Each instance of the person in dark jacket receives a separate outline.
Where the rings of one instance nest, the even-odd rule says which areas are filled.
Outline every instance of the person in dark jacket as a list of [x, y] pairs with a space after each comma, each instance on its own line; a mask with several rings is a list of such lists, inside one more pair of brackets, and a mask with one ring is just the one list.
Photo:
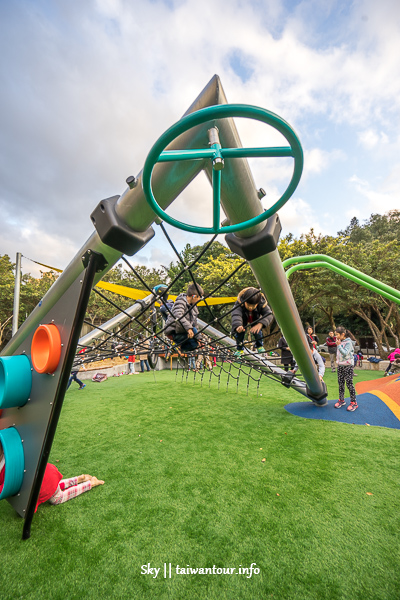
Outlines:
[[308, 326], [306, 329], [306, 336], [308, 343], [312, 345], [314, 350], [316, 350], [319, 343], [319, 339], [317, 335], [314, 332], [312, 327]]
[[258, 353], [264, 352], [262, 328], [270, 325], [273, 319], [273, 315], [271, 310], [267, 303], [265, 298], [261, 292], [254, 287], [244, 288], [239, 294], [232, 311], [232, 325], [231, 323], [232, 332], [237, 344], [237, 350], [235, 355], [241, 355], [244, 351], [244, 339], [246, 327], [250, 325], [250, 331], [253, 336]]
[[327, 344], [330, 361], [331, 371], [335, 373], [335, 364], [337, 349], [337, 341], [333, 331], [329, 331], [329, 335], [326, 339], [326, 344]]
[[186, 293], [179, 294], [172, 307], [171, 312], [167, 319], [165, 329], [165, 334], [173, 339], [174, 343], [185, 351], [194, 351], [198, 346], [198, 342], [196, 338], [197, 330], [197, 323], [198, 309], [196, 304], [204, 294], [202, 287], [195, 283], [190, 283]]
[[281, 351], [281, 361], [284, 367], [284, 370], [287, 371], [290, 369], [295, 369], [296, 363], [288, 345], [285, 338], [282, 336], [278, 342], [278, 347]]

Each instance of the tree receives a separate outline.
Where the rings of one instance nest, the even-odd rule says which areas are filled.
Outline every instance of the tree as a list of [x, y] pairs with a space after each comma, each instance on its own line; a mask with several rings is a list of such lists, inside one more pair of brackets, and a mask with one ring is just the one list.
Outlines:
[[[310, 317], [315, 316], [318, 324], [329, 323], [329, 328], [334, 329], [335, 321], [357, 324], [359, 330], [359, 319], [363, 320], [378, 346], [381, 356], [386, 356], [383, 345], [388, 345], [388, 334], [398, 341], [400, 334], [400, 314], [398, 305], [371, 291], [327, 269], [314, 269], [305, 271], [298, 271], [291, 276], [290, 283], [302, 320], [312, 322]], [[312, 230], [298, 240], [291, 235], [285, 237], [278, 246], [283, 259], [290, 256], [310, 254], [327, 254], [396, 289], [400, 289], [400, 257], [397, 240], [393, 239], [399, 225], [400, 211], [393, 211], [387, 215], [372, 215], [370, 220], [362, 227], [354, 217], [348, 227], [336, 237], [328, 236], [316, 236]], [[382, 233], [382, 238], [374, 237]]]
[[378, 240], [383, 243], [398, 240], [400, 239], [400, 210], [392, 210], [383, 215], [377, 214], [372, 214], [370, 218], [361, 226], [356, 216], [352, 218], [349, 225], [345, 230], [337, 234], [348, 238], [348, 243], [370, 242], [374, 240]]
[[13, 314], [14, 281], [14, 275], [13, 270], [15, 266], [11, 261], [8, 255], [2, 255], [0, 258], [0, 300], [1, 298], [0, 307], [0, 347], [2, 346], [5, 336], [11, 332], [11, 322]]
[[44, 272], [40, 271], [41, 275], [40, 278], [35, 278], [29, 274], [24, 276], [21, 288], [21, 294], [20, 298], [21, 310], [26, 318], [35, 307], [42, 299], [47, 292], [57, 279], [59, 275], [59, 273], [52, 271]]

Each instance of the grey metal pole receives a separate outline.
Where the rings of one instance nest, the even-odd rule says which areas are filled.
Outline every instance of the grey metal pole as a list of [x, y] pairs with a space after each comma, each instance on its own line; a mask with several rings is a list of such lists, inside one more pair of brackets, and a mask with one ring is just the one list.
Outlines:
[[293, 297], [278, 251], [274, 250], [249, 262], [255, 276], [266, 295], [268, 302], [295, 359], [307, 383], [311, 396], [319, 397], [324, 394], [325, 388], [320, 379], [310, 352], [301, 320], [296, 306]]
[[14, 336], [18, 329], [19, 313], [20, 297], [21, 275], [21, 258], [22, 254], [17, 251], [16, 257], [15, 280], [14, 292], [13, 309], [12, 332], [12, 336]]
[[[298, 365], [307, 383], [309, 392], [308, 397], [321, 406], [327, 403], [326, 397], [327, 395], [325, 383], [321, 382], [315, 367], [314, 361], [310, 352], [301, 320], [290, 289], [276, 245], [278, 234], [272, 247], [271, 239], [254, 237], [241, 242], [242, 232], [235, 234], [227, 234], [226, 240], [231, 249], [247, 259], [257, 280], [263, 291], [285, 338]], [[264, 231], [280, 232], [279, 216], [275, 215], [269, 218]], [[230, 220], [230, 198], [224, 208]], [[256, 216], [249, 208], [246, 215], [246, 219]], [[252, 248], [247, 244], [253, 242]]]
[[78, 344], [80, 346], [88, 346], [93, 341], [97, 339], [107, 332], [124, 323], [130, 319], [128, 318], [133, 318], [142, 311], [143, 305], [150, 306], [153, 301], [156, 297], [153, 293], [149, 295], [139, 302], [137, 302], [102, 325], [101, 324], [101, 329], [95, 329], [79, 339]]

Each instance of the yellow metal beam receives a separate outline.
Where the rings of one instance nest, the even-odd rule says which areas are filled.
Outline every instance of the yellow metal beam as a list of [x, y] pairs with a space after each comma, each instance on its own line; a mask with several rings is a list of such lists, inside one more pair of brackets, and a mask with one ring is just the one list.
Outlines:
[[[139, 299], [143, 299], [149, 295], [149, 292], [107, 282], [100, 281], [96, 287], [133, 299], [137, 300]], [[237, 297], [219, 297], [211, 298], [212, 297], [206, 299], [207, 305], [215, 305], [233, 303], [236, 301]], [[176, 300], [177, 296], [173, 295], [169, 295], [169, 299], [172, 301]], [[205, 306], [206, 304], [203, 300], [196, 305], [199, 306]]]

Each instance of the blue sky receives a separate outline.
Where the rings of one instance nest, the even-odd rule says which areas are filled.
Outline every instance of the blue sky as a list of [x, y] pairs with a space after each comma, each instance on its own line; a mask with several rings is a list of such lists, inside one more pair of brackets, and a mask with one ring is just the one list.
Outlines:
[[[371, 215], [400, 207], [400, 3], [396, 0], [323, 1], [233, 0], [224, 3], [207, 0], [143, 0], [31, 1], [0, 2], [0, 153], [0, 207], [2, 216], [0, 254], [9, 254], [14, 261], [17, 250], [25, 256], [63, 269], [93, 231], [89, 215], [101, 199], [124, 192], [126, 176], [139, 173], [150, 148], [167, 127], [176, 122], [215, 73], [220, 77], [229, 102], [259, 105], [276, 113], [295, 127], [305, 154], [304, 174], [297, 191], [280, 213], [284, 235], [290, 232], [297, 236], [313, 227], [317, 232], [337, 234], [355, 215], [362, 221]], [[208, 224], [211, 217], [211, 190], [204, 177], [194, 181], [172, 208], [186, 222]], [[256, 184], [267, 191], [266, 208], [285, 190], [291, 171], [289, 160], [253, 160], [251, 164]], [[167, 263], [175, 257], [158, 235], [132, 261], [152, 267]], [[242, 121], [238, 125], [243, 145], [270, 145], [280, 140], [262, 127]], [[169, 229], [178, 247], [207, 240]], [[24, 260], [24, 271], [36, 272], [33, 264]]]

